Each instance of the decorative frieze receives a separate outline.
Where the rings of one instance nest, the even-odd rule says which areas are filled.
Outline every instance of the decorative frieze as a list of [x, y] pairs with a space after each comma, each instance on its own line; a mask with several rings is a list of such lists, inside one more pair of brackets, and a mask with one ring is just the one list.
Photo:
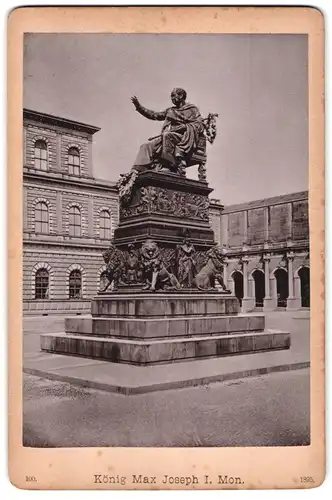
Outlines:
[[209, 201], [207, 197], [202, 195], [172, 190], [173, 189], [165, 189], [153, 186], [146, 187], [141, 187], [134, 203], [129, 206], [120, 206], [120, 218], [123, 219], [134, 216], [153, 213], [163, 215], [172, 215], [186, 219], [209, 221]]

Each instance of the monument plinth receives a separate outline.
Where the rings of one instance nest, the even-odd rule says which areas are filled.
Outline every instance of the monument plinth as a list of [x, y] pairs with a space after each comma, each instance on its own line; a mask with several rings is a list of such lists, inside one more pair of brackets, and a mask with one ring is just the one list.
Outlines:
[[121, 249], [134, 241], [138, 244], [148, 239], [154, 239], [161, 248], [173, 248], [182, 243], [185, 236], [190, 234], [190, 240], [198, 251], [210, 249], [214, 242], [214, 235], [209, 223], [209, 195], [213, 190], [205, 183], [185, 178], [175, 174], [147, 171], [139, 174], [135, 182], [135, 189], [129, 203], [120, 203], [119, 225], [114, 234], [114, 244]]
[[[131, 99], [139, 112], [150, 119], [165, 119], [165, 125], [161, 135], [142, 145], [133, 168], [129, 173], [122, 176], [119, 182], [120, 213], [119, 222], [109, 249], [103, 255], [109, 282], [92, 302], [91, 317], [66, 318], [65, 334], [41, 335], [41, 349], [48, 352], [89, 357], [119, 363], [145, 365], [211, 357], [258, 352], [275, 349], [286, 349], [290, 347], [290, 335], [286, 332], [265, 330], [265, 316], [239, 316], [239, 302], [227, 289], [223, 280], [223, 268], [227, 250], [217, 246], [209, 221], [209, 196], [212, 190], [206, 182], [205, 163], [206, 138], [212, 143], [215, 136], [215, 115], [210, 113], [207, 119], [202, 119], [196, 107], [185, 103], [186, 92], [176, 88], [172, 94], [173, 107], [159, 114], [142, 107], [135, 96]], [[185, 168], [198, 164], [199, 180], [186, 179]]]
[[238, 300], [234, 297], [216, 293], [209, 295], [203, 294], [174, 294], [158, 292], [146, 294], [127, 296], [109, 294], [100, 296], [92, 301], [92, 318], [71, 317], [66, 319], [66, 335], [42, 335], [42, 349], [55, 353], [85, 356], [120, 363], [129, 363], [135, 365], [144, 365], [220, 356], [259, 352], [265, 350], [289, 348], [289, 334], [281, 331], [264, 331], [265, 321], [264, 316], [238, 316]]

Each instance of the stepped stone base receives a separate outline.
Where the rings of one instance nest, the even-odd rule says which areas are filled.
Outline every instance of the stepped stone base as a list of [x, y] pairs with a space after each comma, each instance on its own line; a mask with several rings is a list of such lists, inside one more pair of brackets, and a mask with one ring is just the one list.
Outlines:
[[144, 339], [181, 337], [186, 336], [239, 333], [264, 330], [264, 316], [210, 316], [186, 316], [171, 318], [84, 318], [73, 317], [65, 319], [65, 329], [67, 333], [98, 336], [107, 336], [134, 339]]
[[105, 360], [118, 363], [128, 363], [136, 365], [143, 365], [166, 362], [239, 354], [259, 352], [266, 350], [290, 348], [290, 337], [288, 333], [277, 331], [270, 331], [235, 333], [227, 335], [214, 335], [198, 336], [193, 338], [185, 337], [145, 341], [105, 337], [98, 337], [79, 335], [57, 334], [41, 335], [41, 346], [42, 350], [53, 353], [75, 355]]
[[100, 295], [92, 301], [92, 318], [66, 318], [65, 334], [46, 334], [41, 336], [41, 349], [48, 352], [94, 358], [119, 363], [129, 363], [135, 365], [145, 365], [159, 363], [168, 363], [184, 360], [258, 352], [277, 349], [288, 349], [290, 345], [290, 333], [265, 329], [265, 316], [238, 315], [239, 303], [235, 297], [218, 293], [207, 294], [193, 293], [171, 293], [161, 292], [156, 294], [146, 293], [131, 295], [114, 294]]
[[171, 317], [193, 315], [203, 315], [201, 316], [213, 315], [238, 314], [239, 310], [239, 301], [235, 296], [213, 292], [209, 293], [180, 291], [157, 291], [153, 293], [140, 292], [129, 294], [116, 293], [100, 294], [91, 302], [91, 313], [93, 317], [133, 317], [137, 318], [166, 317]]

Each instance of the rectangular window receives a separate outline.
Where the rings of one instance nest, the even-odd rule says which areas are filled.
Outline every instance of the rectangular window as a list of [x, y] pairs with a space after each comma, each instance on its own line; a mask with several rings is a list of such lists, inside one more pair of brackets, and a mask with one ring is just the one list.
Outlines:
[[111, 218], [110, 214], [107, 210], [103, 210], [100, 214], [100, 238], [103, 239], [110, 239], [111, 237]]
[[38, 233], [48, 233], [49, 231], [49, 219], [48, 208], [46, 204], [46, 203], [41, 202], [36, 204], [35, 211], [35, 232]]
[[71, 207], [69, 214], [69, 234], [70, 236], [79, 237], [81, 236], [81, 215], [80, 210], [76, 207]]
[[47, 145], [45, 141], [41, 140], [37, 140], [35, 144], [34, 155], [34, 165], [36, 169], [42, 170], [46, 171], [48, 168], [48, 156]]

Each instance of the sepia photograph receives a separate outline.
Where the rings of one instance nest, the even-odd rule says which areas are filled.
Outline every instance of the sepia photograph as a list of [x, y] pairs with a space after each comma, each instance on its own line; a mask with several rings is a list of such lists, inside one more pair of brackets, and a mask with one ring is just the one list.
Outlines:
[[95, 446], [301, 446], [310, 445], [309, 376], [310, 276], [308, 198], [308, 46], [307, 35], [29, 34], [24, 36], [24, 163], [23, 276], [24, 370], [23, 445], [43, 447]]
[[325, 476], [324, 321], [324, 20], [314, 8], [96, 7], [31, 8], [15, 10], [8, 22], [8, 48], [9, 248], [9, 462], [11, 482], [22, 489], [99, 489], [176, 490], [316, 488]]

